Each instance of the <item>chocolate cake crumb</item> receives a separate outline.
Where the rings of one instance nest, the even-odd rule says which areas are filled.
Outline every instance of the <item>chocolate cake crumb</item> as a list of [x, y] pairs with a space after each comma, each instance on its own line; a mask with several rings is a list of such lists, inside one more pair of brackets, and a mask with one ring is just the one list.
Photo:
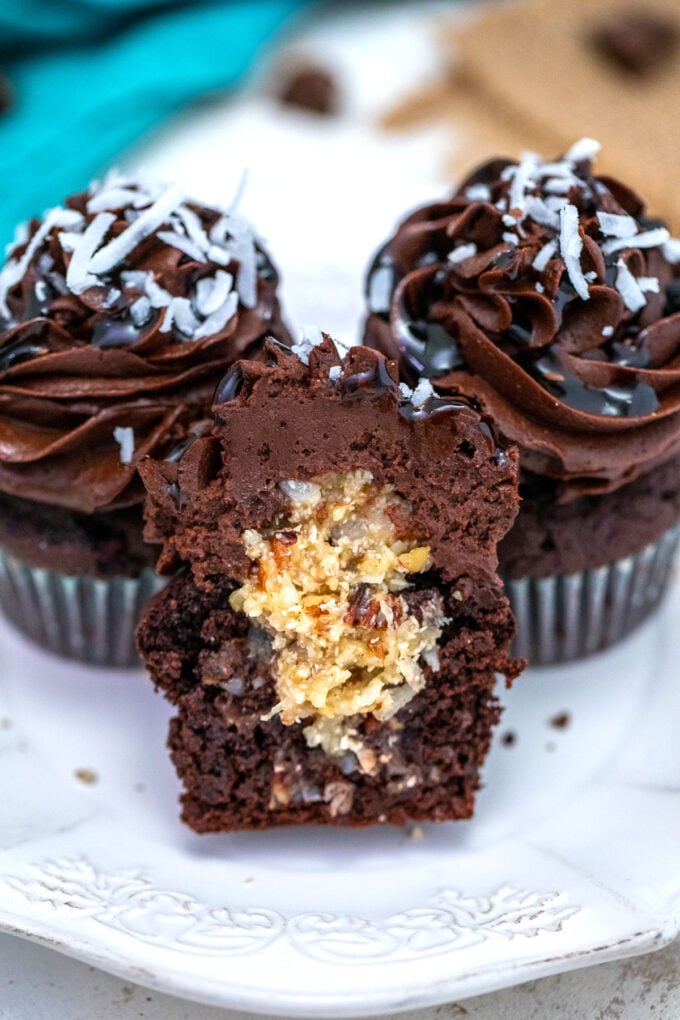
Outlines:
[[501, 744], [506, 747], [510, 747], [515, 745], [517, 741], [517, 736], [515, 732], [510, 730], [505, 732], [501, 737]]
[[332, 116], [338, 112], [339, 102], [339, 93], [335, 79], [327, 70], [317, 65], [300, 66], [280, 72], [281, 78], [277, 95], [282, 104], [295, 107], [322, 116]]
[[98, 775], [94, 770], [87, 768], [79, 768], [74, 771], [74, 777], [81, 782], [88, 785], [95, 785], [98, 781]]
[[572, 719], [571, 714], [567, 711], [563, 711], [553, 716], [549, 721], [549, 725], [554, 728], [560, 730], [565, 730], [570, 726]]
[[663, 70], [671, 58], [676, 54], [680, 40], [680, 27], [677, 21], [661, 11], [630, 9], [620, 11], [617, 7], [608, 21], [599, 24], [591, 34], [591, 41], [599, 53], [622, 72], [640, 77], [654, 76]]

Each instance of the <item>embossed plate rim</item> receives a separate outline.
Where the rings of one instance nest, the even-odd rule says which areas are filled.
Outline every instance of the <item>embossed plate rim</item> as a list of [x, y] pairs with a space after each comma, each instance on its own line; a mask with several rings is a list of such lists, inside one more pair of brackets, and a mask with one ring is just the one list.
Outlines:
[[491, 993], [526, 982], [582, 968], [616, 961], [663, 949], [680, 934], [680, 929], [666, 930], [659, 928], [637, 933], [630, 937], [567, 957], [560, 955], [549, 956], [519, 968], [514, 963], [495, 970], [493, 974], [474, 974], [442, 983], [429, 994], [416, 994], [410, 989], [386, 999], [384, 991], [377, 991], [371, 996], [364, 993], [356, 1000], [345, 992], [328, 997], [322, 1002], [311, 994], [306, 1002], [304, 990], [295, 997], [254, 988], [236, 990], [225, 996], [223, 983], [217, 980], [212, 988], [206, 982], [199, 988], [183, 975], [156, 972], [146, 967], [140, 967], [83, 943], [63, 942], [38, 927], [26, 928], [12, 924], [0, 914], [0, 931], [33, 942], [126, 980], [163, 993], [205, 1005], [245, 1011], [253, 1015], [329, 1019], [377, 1016], [432, 1007], [482, 994]]

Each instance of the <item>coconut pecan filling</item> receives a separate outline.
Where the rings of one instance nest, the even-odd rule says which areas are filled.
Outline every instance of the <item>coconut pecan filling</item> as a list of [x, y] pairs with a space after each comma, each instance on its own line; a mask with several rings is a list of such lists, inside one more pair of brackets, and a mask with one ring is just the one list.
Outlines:
[[371, 756], [364, 749], [356, 728], [361, 717], [370, 714], [379, 720], [389, 719], [425, 685], [425, 668], [438, 669], [437, 645], [446, 622], [438, 592], [420, 599], [412, 610], [405, 595], [412, 586], [409, 576], [427, 571], [431, 564], [430, 548], [412, 537], [401, 538], [393, 520], [403, 520], [409, 504], [389, 486], [376, 486], [368, 470], [326, 474], [313, 482], [284, 481], [280, 486], [291, 502], [289, 514], [268, 533], [246, 530], [242, 536], [247, 554], [257, 568], [231, 596], [232, 609], [243, 612], [269, 634], [274, 655], [273, 668], [278, 699], [268, 717], [278, 716], [285, 725], [308, 720], [304, 732], [308, 744], [337, 756], [353, 750], [365, 772], [372, 770]]

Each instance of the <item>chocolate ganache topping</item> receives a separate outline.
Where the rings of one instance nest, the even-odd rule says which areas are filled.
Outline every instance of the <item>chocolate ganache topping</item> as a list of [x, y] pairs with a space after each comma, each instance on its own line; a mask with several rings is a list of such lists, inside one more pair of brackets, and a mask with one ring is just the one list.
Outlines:
[[504, 436], [520, 445], [522, 468], [554, 480], [561, 500], [615, 489], [680, 452], [680, 241], [673, 239], [661, 221], [647, 218], [641, 198], [617, 180], [592, 174], [591, 163], [600, 146], [585, 138], [560, 159], [548, 163], [529, 153], [518, 163], [505, 158], [491, 161], [472, 174], [450, 200], [421, 208], [402, 222], [393, 238], [378, 253], [369, 272], [367, 290], [369, 309], [365, 341], [397, 359], [409, 383], [420, 377], [430, 378], [439, 392], [468, 393], [496, 420]]
[[19, 230], [0, 275], [0, 491], [88, 513], [141, 503], [144, 491], [135, 466], [144, 457], [173, 445], [195, 421], [209, 415], [215, 386], [235, 359], [256, 356], [266, 335], [288, 340], [279, 312], [276, 270], [247, 223], [234, 212], [202, 207], [186, 199], [178, 186], [155, 186], [109, 173], [107, 179]]

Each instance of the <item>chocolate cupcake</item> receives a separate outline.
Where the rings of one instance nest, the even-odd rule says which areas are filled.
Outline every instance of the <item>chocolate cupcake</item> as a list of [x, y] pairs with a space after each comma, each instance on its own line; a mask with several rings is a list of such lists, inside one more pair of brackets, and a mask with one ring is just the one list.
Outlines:
[[178, 187], [157, 187], [113, 175], [21, 229], [0, 275], [0, 606], [19, 628], [47, 649], [91, 663], [126, 665], [137, 661], [133, 632], [142, 607], [162, 582], [153, 568], [157, 551], [142, 540], [144, 491], [136, 468], [145, 455], [178, 457], [184, 443], [206, 426], [215, 386], [232, 362], [242, 356], [256, 357], [266, 333], [287, 340], [277, 301], [277, 275], [268, 256], [240, 216], [188, 202]]
[[140, 469], [149, 493], [150, 538], [164, 542], [163, 568], [188, 567], [151, 605], [139, 628], [140, 647], [155, 684], [179, 710], [168, 739], [173, 759], [185, 786], [183, 820], [200, 832], [310, 823], [345, 825], [464, 818], [471, 814], [480, 771], [499, 712], [494, 689], [498, 671], [512, 679], [522, 665], [508, 657], [513, 621], [496, 572], [496, 543], [509, 528], [517, 510], [516, 454], [507, 452], [484, 417], [465, 399], [438, 399], [426, 383], [413, 392], [398, 387], [396, 366], [367, 348], [353, 348], [343, 358], [328, 337], [289, 350], [270, 344], [268, 364], [239, 361], [217, 392], [213, 433], [197, 439], [177, 463], [148, 458]]
[[440, 394], [467, 394], [495, 420], [502, 434], [520, 448], [522, 510], [500, 549], [500, 565], [519, 624], [517, 651], [535, 663], [561, 662], [605, 648], [626, 635], [656, 608], [665, 588], [677, 543], [680, 506], [680, 248], [661, 221], [648, 218], [642, 200], [628, 187], [609, 177], [592, 175], [591, 162], [599, 147], [587, 138], [552, 163], [529, 154], [518, 163], [504, 158], [489, 162], [470, 175], [450, 200], [421, 208], [405, 219], [374, 261], [368, 276], [369, 310], [364, 340], [398, 360], [406, 380], [430, 379]]

